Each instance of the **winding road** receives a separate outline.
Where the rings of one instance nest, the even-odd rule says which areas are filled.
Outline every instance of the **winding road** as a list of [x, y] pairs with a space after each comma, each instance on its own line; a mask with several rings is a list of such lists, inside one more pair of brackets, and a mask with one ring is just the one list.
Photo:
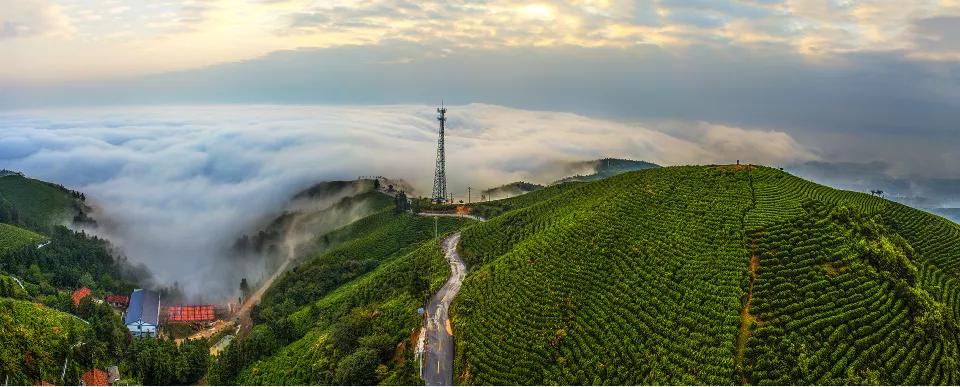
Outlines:
[[441, 245], [451, 269], [451, 274], [447, 281], [431, 299], [428, 304], [426, 312], [426, 318], [422, 334], [424, 338], [423, 350], [424, 354], [423, 360], [422, 377], [428, 385], [452, 385], [453, 381], [454, 342], [448, 314], [450, 303], [459, 291], [467, 268], [456, 251], [460, 238], [460, 232], [449, 235], [442, 241]]

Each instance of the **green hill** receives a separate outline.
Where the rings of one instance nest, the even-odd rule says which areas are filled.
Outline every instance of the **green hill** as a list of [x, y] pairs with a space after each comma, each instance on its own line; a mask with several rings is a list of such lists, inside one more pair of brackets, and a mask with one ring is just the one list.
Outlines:
[[16, 174], [0, 175], [0, 222], [12, 224], [40, 232], [46, 233], [54, 226], [68, 222], [74, 219], [85, 219], [83, 201], [84, 197], [81, 193], [69, 190], [62, 186], [26, 177]]
[[254, 314], [255, 326], [247, 337], [234, 340], [218, 358], [211, 371], [210, 383], [269, 384], [409, 384], [417, 382], [410, 334], [421, 325], [417, 310], [444, 281], [450, 272], [433, 232], [444, 234], [472, 221], [458, 218], [425, 218], [387, 208], [319, 237], [315, 244], [327, 246], [312, 255], [300, 258], [299, 265], [281, 277], [267, 292]]
[[567, 184], [535, 192], [538, 201], [522, 196], [496, 204], [502, 213], [464, 230], [460, 248], [471, 269], [452, 310], [457, 346], [456, 383], [477, 384], [955, 384], [960, 382], [957, 317], [960, 312], [960, 227], [937, 216], [864, 194], [830, 189], [770, 168], [743, 166], [654, 168], [589, 183]]

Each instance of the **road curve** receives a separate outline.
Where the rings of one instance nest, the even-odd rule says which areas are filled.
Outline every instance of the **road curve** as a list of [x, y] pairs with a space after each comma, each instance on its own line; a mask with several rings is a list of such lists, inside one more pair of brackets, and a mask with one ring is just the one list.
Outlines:
[[431, 299], [427, 305], [424, 332], [425, 337], [424, 350], [424, 362], [422, 370], [422, 376], [427, 385], [453, 385], [453, 362], [454, 358], [453, 337], [450, 329], [448, 311], [451, 302], [460, 289], [466, 270], [465, 265], [457, 252], [457, 248], [460, 238], [460, 232], [449, 235], [441, 243], [441, 247], [450, 266], [451, 274], [447, 281]]

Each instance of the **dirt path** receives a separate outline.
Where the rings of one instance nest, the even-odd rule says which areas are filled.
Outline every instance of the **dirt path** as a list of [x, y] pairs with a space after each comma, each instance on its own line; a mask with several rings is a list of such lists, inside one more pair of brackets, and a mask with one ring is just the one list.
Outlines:
[[250, 313], [253, 307], [259, 303], [266, 291], [279, 276], [285, 272], [296, 256], [296, 245], [295, 238], [289, 237], [296, 229], [300, 223], [301, 217], [294, 217], [286, 232], [288, 236], [285, 240], [285, 244], [287, 255], [286, 259], [268, 279], [262, 283], [258, 289], [245, 300], [238, 311], [237, 318], [240, 328], [238, 334], [241, 336], [245, 336], [253, 326], [253, 322]]
[[[759, 259], [756, 253], [756, 238], [752, 242], [752, 248], [749, 269], [751, 277], [746, 301], [741, 310], [741, 322], [737, 342], [736, 365], [742, 366], [746, 349], [746, 343], [751, 334], [751, 328], [755, 322], [760, 322], [751, 312], [750, 309], [752, 304], [753, 290], [759, 267]], [[746, 380], [745, 375], [741, 375], [741, 380], [742, 384], [746, 384]]]
[[[235, 323], [222, 320], [218, 320], [214, 322], [212, 327], [201, 330], [186, 338], [190, 340], [204, 339], [209, 338], [225, 330], [232, 329], [235, 327]], [[176, 339], [175, 342], [179, 344], [186, 339], [180, 338], [182, 339]]]
[[460, 232], [449, 235], [440, 243], [450, 266], [451, 274], [446, 282], [428, 303], [422, 337], [424, 338], [419, 349], [423, 354], [423, 367], [421, 371], [421, 375], [427, 385], [453, 385], [453, 368], [454, 350], [453, 336], [448, 314], [449, 305], [457, 294], [462, 284], [466, 271], [466, 267], [456, 250], [460, 239]]

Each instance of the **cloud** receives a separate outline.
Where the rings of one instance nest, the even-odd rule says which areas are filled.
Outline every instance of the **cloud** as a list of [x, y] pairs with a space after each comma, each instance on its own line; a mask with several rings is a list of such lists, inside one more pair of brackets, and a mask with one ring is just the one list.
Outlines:
[[[235, 284], [210, 283], [226, 270], [224, 249], [270, 214], [281, 210], [292, 194], [318, 181], [354, 178], [359, 175], [381, 175], [409, 180], [420, 195], [428, 195], [432, 184], [437, 126], [433, 107], [421, 105], [360, 106], [249, 106], [140, 107], [0, 112], [0, 131], [4, 132], [0, 155], [4, 167], [81, 190], [101, 209], [103, 219], [115, 225], [111, 238], [133, 261], [145, 264], [165, 283], [178, 282], [193, 294], [235, 288]], [[521, 110], [482, 104], [449, 107], [447, 162], [450, 190], [458, 197], [464, 197], [468, 186], [480, 189], [518, 180], [546, 183], [559, 179], [557, 163], [611, 157], [642, 159], [664, 164], [728, 162], [738, 158], [748, 162], [803, 162], [816, 156], [783, 133], [693, 123], [702, 139], [683, 139], [638, 125], [614, 122], [567, 113]], [[256, 265], [251, 265], [249, 276], [256, 279]]]
[[[9, 63], [0, 62], [0, 82], [29, 81], [38, 82], [107, 78], [180, 70], [256, 58], [273, 52], [301, 48], [331, 48], [362, 44], [385, 47], [398, 41], [448, 49], [473, 49], [549, 47], [600, 47], [632, 50], [651, 45], [664, 49], [684, 49], [701, 46], [717, 49], [779, 50], [785, 55], [800, 55], [810, 60], [833, 60], [846, 54], [880, 52], [916, 60], [957, 60], [957, 50], [944, 50], [954, 34], [948, 24], [960, 14], [960, 6], [934, 0], [853, 2], [847, 1], [736, 1], [669, 0], [644, 2], [622, 1], [574, 1], [544, 0], [531, 3], [496, 0], [477, 2], [454, 2], [394, 0], [372, 0], [356, 2], [318, 2], [305, 0], [240, 2], [219, 0], [199, 2], [187, 0], [122, 4], [114, 2], [70, 3], [57, 7], [40, 0], [29, 0], [4, 7], [0, 14], [0, 36], [34, 36], [41, 31], [69, 31], [73, 39], [60, 39], [61, 34], [43, 34], [46, 38], [30, 45], [0, 41], [0, 52], [16, 52], [17, 58]], [[101, 60], [110, 57], [109, 67]]]
[[906, 177], [899, 176], [889, 163], [880, 161], [866, 162], [840, 162], [816, 160], [788, 166], [789, 171], [803, 177], [835, 187], [861, 192], [867, 192], [878, 189], [884, 191], [886, 197], [908, 205], [921, 208], [960, 207], [960, 178], [938, 178], [910, 176]]
[[935, 16], [914, 21], [913, 30], [915, 37], [915, 46], [917, 49], [917, 55], [935, 59], [939, 59], [956, 60], [960, 59], [960, 16]]
[[62, 8], [50, 2], [42, 0], [24, 0], [5, 3], [0, 11], [0, 40], [14, 38], [45, 36], [61, 37], [72, 33], [72, 26], [69, 20], [62, 11]]

